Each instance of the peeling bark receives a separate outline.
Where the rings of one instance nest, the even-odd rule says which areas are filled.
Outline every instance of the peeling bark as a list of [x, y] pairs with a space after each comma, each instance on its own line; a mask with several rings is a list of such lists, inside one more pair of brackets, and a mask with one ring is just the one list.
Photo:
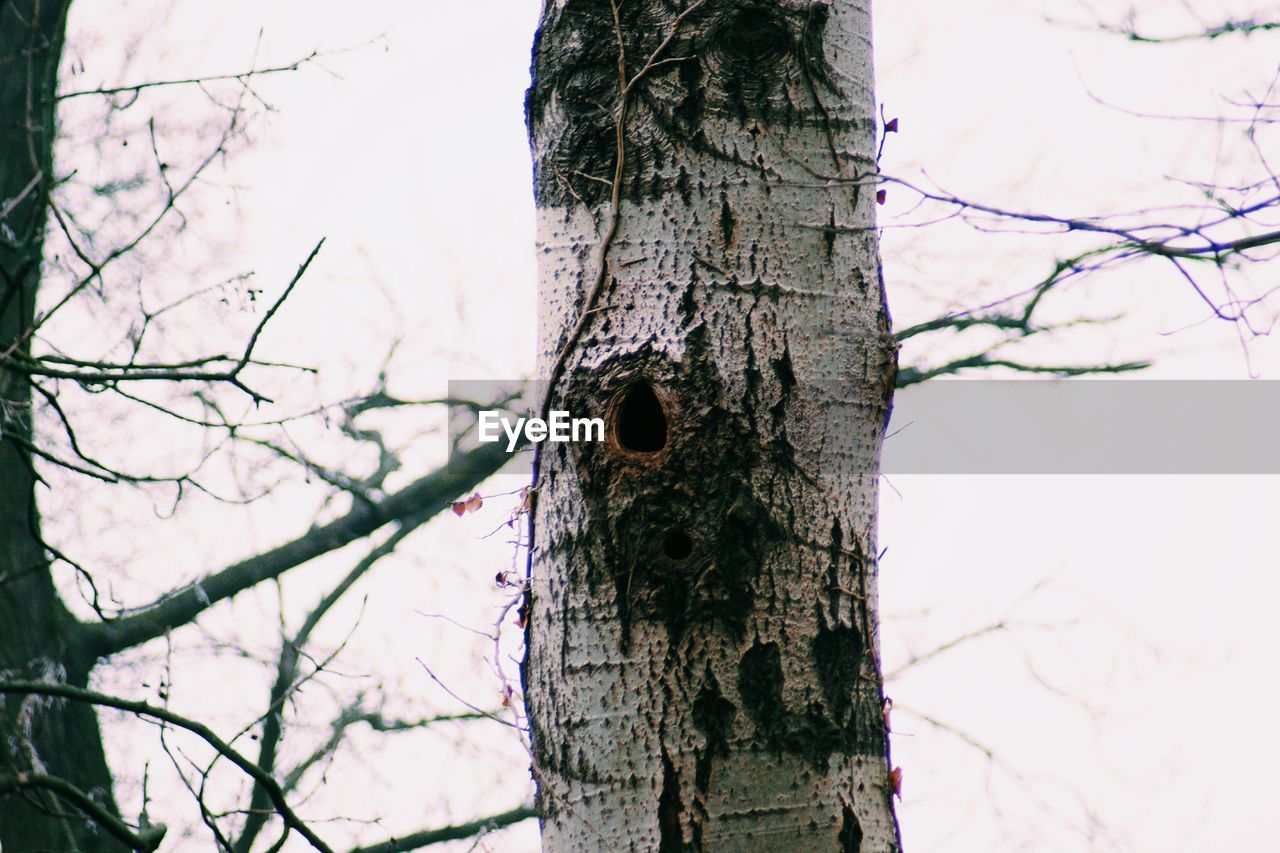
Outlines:
[[547, 0], [535, 45], [528, 113], [538, 207], [540, 373], [552, 379], [549, 404], [607, 421], [604, 443], [544, 445], [538, 464], [525, 677], [545, 849], [558, 850], [898, 850], [876, 641], [875, 525], [879, 451], [897, 360], [880, 278], [874, 226], [874, 131], [869, 10], [865, 2], [797, 0], [618, 0]]

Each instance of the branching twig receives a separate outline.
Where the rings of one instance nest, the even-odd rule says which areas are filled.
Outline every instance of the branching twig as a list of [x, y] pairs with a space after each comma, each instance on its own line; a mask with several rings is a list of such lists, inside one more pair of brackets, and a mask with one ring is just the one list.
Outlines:
[[[299, 658], [321, 620], [347, 591], [382, 558], [392, 553], [403, 540], [432, 516], [420, 515], [404, 520], [394, 532], [362, 558], [342, 580], [309, 613], [300, 629], [292, 638], [284, 637], [277, 667], [276, 679], [271, 691], [269, 705], [262, 718], [264, 722], [259, 748], [258, 765], [270, 774], [275, 772], [278, 746], [284, 731], [283, 715], [285, 702], [299, 686], [297, 675]], [[236, 853], [247, 853], [266, 822], [269, 793], [263, 785], [255, 784], [250, 799], [250, 804], [244, 827], [235, 845]]]
[[237, 81], [245, 84], [251, 78], [295, 71], [323, 56], [318, 50], [311, 53], [289, 64], [235, 73], [178, 79], [155, 81], [111, 87], [103, 87], [60, 93], [55, 100], [62, 101], [94, 95], [109, 96], [120, 94], [137, 94], [145, 90], [157, 88], [192, 85], [201, 85], [222, 81]]
[[332, 853], [331, 849], [300, 819], [288, 804], [277, 782], [268, 774], [221, 739], [207, 725], [144, 702], [128, 700], [64, 684], [12, 681], [6, 682], [0, 681], [0, 694], [19, 695], [37, 695], [57, 697], [104, 707], [114, 708], [141, 717], [149, 717], [193, 733], [221, 755], [267, 789], [272, 805], [288, 827], [302, 835], [320, 853]]

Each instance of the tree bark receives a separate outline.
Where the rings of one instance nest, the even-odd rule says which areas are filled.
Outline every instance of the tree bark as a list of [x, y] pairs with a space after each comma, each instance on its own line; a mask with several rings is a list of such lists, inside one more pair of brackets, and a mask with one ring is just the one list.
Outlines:
[[[64, 0], [12, 0], [0, 4], [0, 215], [0, 355], [27, 354], [35, 315], [48, 197], [54, 182], [52, 150], [55, 127], [54, 96], [68, 2]], [[34, 440], [31, 384], [25, 375], [5, 368], [0, 358], [0, 673], [3, 677], [60, 680], [83, 687], [89, 674], [86, 668], [68, 668], [75, 622], [56, 594], [40, 532], [35, 493], [36, 477], [30, 449]], [[9, 697], [0, 710], [0, 772], [43, 774], [70, 784], [114, 815], [116, 811], [95, 712], [84, 704]], [[42, 788], [20, 786], [0, 797], [0, 847], [7, 853], [54, 850], [113, 851], [125, 849], [67, 801]]]
[[546, 0], [535, 45], [527, 107], [538, 205], [540, 374], [551, 382], [545, 407], [607, 419], [605, 442], [540, 445], [532, 529], [525, 685], [545, 850], [899, 850], [877, 646], [875, 535], [879, 453], [897, 366], [874, 234], [875, 130], [869, 3], [858, 0]]

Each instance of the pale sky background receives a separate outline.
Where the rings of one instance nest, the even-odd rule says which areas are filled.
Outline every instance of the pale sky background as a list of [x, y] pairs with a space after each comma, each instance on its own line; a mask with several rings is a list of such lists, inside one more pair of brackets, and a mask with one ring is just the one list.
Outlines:
[[[1280, 837], [1275, 678], [1278, 478], [1172, 477], [901, 477], [881, 490], [882, 603], [885, 668], [1003, 618], [1012, 629], [969, 642], [890, 682], [896, 706], [893, 760], [905, 770], [900, 817], [908, 850], [1259, 850]], [[273, 356], [322, 367], [320, 382], [291, 391], [308, 400], [368, 388], [393, 337], [402, 340], [390, 370], [393, 391], [404, 398], [440, 395], [447, 379], [526, 376], [532, 369], [535, 307], [532, 206], [522, 104], [538, 3], [351, 2], [85, 3], [73, 11], [71, 59], [81, 86], [244, 70], [257, 52], [259, 67], [326, 50], [365, 45], [290, 75], [257, 80], [255, 90], [278, 110], [253, 130], [254, 147], [237, 156], [220, 191], [237, 203], [198, 228], [209, 247], [178, 262], [255, 275], [270, 300], [321, 235], [329, 239], [314, 268], [262, 343]], [[1092, 20], [1084, 4], [1030, 0], [920, 1], [876, 5], [877, 96], [903, 132], [889, 139], [884, 170], [992, 204], [1075, 215], [1157, 206], [1173, 199], [1163, 176], [1212, 178], [1214, 164], [1241, 151], [1238, 129], [1131, 118], [1089, 97], [1147, 112], [1216, 116], [1225, 95], [1266, 88], [1280, 55], [1280, 33], [1183, 47], [1146, 47], [1048, 22]], [[339, 669], [355, 684], [384, 683], [405, 715], [461, 710], [414, 662], [421, 656], [461, 694], [490, 707], [498, 684], [479, 662], [486, 643], [423, 612], [488, 629], [502, 600], [491, 579], [513, 556], [502, 536], [484, 538], [512, 508], [508, 497], [469, 517], [437, 519], [366, 583], [325, 635], [332, 645], [352, 634]], [[364, 840], [512, 808], [530, 791], [522, 750], [509, 734], [480, 726], [408, 737], [360, 762], [349, 752], [303, 813], [385, 819], [379, 827], [350, 821], [320, 825], [326, 836]], [[1153, 264], [1103, 276], [1064, 297], [1055, 316], [1128, 314], [1126, 322], [1070, 335], [1037, 352], [1052, 361], [1088, 361], [1154, 356], [1158, 378], [1280, 378], [1280, 349], [1268, 338], [1250, 345], [1248, 360], [1229, 325], [1204, 322], [1204, 308], [1175, 276]], [[50, 520], [56, 535], [91, 543], [99, 564], [122, 567], [116, 590], [137, 600], [304, 530], [317, 508], [301, 488], [289, 487], [255, 513], [195, 503], [170, 524], [151, 522], [149, 497], [77, 504], [76, 514]], [[1051, 237], [981, 235], [955, 225], [885, 232], [885, 272], [895, 317], [906, 323], [1028, 287], [1068, 246]], [[206, 640], [174, 640], [202, 650], [174, 675], [173, 703], [236, 727], [263, 703], [249, 663], [215, 653]], [[285, 578], [285, 607], [295, 615], [364, 552], [353, 548]], [[276, 592], [265, 589], [202, 623], [215, 639], [279, 619]], [[102, 685], [126, 691], [159, 674], [165, 649], [150, 647], [129, 673], [103, 677]], [[122, 724], [109, 732], [117, 765], [135, 764], [152, 732]], [[486, 841], [493, 850], [536, 850], [532, 823]], [[1188, 26], [1178, 3], [1150, 3], [1152, 28]], [[439, 426], [438, 414], [420, 412], [386, 426], [401, 437]], [[410, 459], [405, 481], [441, 459], [444, 443], [428, 441]], [[132, 110], [161, 121], [184, 115], [169, 100], [144, 98]], [[901, 223], [911, 200], [892, 187], [881, 224]], [[201, 331], [244, 325], [234, 304]], [[1246, 5], [1193, 3], [1211, 19]], [[1096, 12], [1115, 21], [1125, 4], [1097, 2]], [[521, 482], [499, 477], [485, 493], [505, 492]], [[121, 800], [136, 810], [137, 786], [124, 785]], [[118, 55], [129, 45], [134, 66], [122, 75]], [[201, 835], [171, 849], [207, 850]], [[1276, 276], [1274, 266], [1253, 275], [1263, 285]], [[909, 710], [955, 728], [948, 734]]]

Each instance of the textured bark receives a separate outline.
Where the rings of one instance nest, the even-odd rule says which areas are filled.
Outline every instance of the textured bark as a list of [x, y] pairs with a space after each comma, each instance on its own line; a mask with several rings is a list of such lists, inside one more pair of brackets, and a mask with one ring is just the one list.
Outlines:
[[868, 3], [801, 0], [546, 0], [535, 46], [528, 112], [538, 208], [541, 375], [553, 379], [551, 407], [607, 419], [604, 444], [546, 444], [538, 462], [525, 681], [545, 850], [898, 850], [876, 641], [875, 532], [879, 450], [897, 363], [880, 277], [874, 225], [874, 130]]
[[[55, 118], [53, 100], [67, 4], [62, 0], [15, 0], [0, 4], [0, 211], [7, 211], [0, 228], [0, 353], [26, 352], [35, 309], [48, 194], [53, 183], [52, 152]], [[83, 685], [89, 676], [85, 668], [68, 667], [75, 624], [56, 594], [40, 537], [34, 490], [35, 475], [27, 445], [32, 442], [31, 391], [27, 378], [0, 365], [0, 674], [6, 677], [52, 679]], [[86, 705], [9, 697], [0, 709], [0, 771], [32, 771], [64, 779], [114, 814], [110, 782], [94, 711]], [[23, 788], [0, 796], [0, 847], [7, 853], [56, 850], [112, 851], [125, 849], [79, 812], [45, 789]]]

